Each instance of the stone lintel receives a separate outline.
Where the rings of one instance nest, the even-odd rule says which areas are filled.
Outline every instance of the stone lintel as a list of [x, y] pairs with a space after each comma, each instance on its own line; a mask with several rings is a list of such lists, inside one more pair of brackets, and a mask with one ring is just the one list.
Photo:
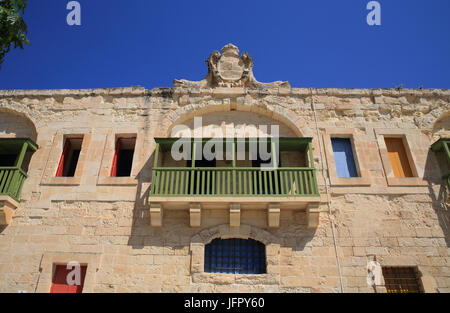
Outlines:
[[306, 211], [307, 215], [307, 219], [308, 229], [318, 228], [320, 212], [319, 203], [312, 203], [310, 204], [309, 204]]
[[240, 204], [230, 204], [230, 227], [239, 227], [240, 225], [240, 219], [241, 213]]
[[200, 227], [201, 225], [201, 208], [200, 204], [196, 203], [191, 203], [190, 206], [190, 226], [193, 227]]
[[268, 209], [268, 226], [272, 228], [278, 228], [280, 225], [280, 204], [278, 203], [270, 203]]
[[12, 218], [16, 209], [19, 205], [15, 200], [8, 196], [0, 196], [0, 225], [10, 225]]
[[161, 227], [162, 225], [162, 216], [163, 212], [162, 205], [158, 203], [151, 203], [150, 206], [150, 222], [151, 226], [156, 227]]

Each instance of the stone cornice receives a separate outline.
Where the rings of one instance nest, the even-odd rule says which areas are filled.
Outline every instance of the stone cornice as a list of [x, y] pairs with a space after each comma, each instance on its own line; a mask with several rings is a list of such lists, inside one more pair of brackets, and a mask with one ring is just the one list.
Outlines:
[[198, 96], [207, 95], [212, 95], [220, 97], [227, 96], [231, 97], [252, 94], [287, 96], [308, 96], [312, 95], [321, 96], [348, 96], [352, 97], [369, 96], [388, 96], [392, 97], [411, 96], [422, 96], [426, 97], [433, 96], [441, 96], [445, 97], [450, 96], [450, 89], [404, 89], [400, 90], [394, 89], [360, 89], [338, 88], [284, 88], [282, 87], [273, 89], [257, 88], [197, 88], [169, 87], [149, 89], [143, 87], [137, 86], [135, 87], [111, 88], [81, 89], [60, 89], [38, 90], [0, 90], [0, 98], [31, 97], [49, 97], [58, 96], [75, 97], [98, 96], [137, 96], [168, 97], [186, 95]]

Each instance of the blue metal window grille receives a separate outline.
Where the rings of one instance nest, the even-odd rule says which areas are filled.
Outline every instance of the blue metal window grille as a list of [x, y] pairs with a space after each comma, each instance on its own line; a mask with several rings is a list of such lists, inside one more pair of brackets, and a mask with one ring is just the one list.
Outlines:
[[216, 239], [205, 246], [205, 272], [212, 273], [245, 274], [262, 274], [266, 273], [266, 260], [265, 245], [262, 243], [252, 239]]
[[332, 144], [337, 173], [340, 178], [358, 177], [358, 175], [355, 163], [351, 142], [349, 138], [331, 138]]

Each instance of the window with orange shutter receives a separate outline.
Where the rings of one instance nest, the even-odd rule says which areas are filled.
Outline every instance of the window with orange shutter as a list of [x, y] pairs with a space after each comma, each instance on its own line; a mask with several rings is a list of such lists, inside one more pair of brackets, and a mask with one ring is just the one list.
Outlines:
[[395, 177], [399, 178], [408, 177], [413, 177], [411, 168], [405, 148], [403, 142], [402, 138], [385, 138], [385, 141], [389, 158]]

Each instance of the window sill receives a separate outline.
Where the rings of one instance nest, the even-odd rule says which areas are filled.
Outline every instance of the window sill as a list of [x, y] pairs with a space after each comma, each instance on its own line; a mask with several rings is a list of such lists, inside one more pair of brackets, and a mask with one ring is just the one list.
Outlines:
[[388, 186], [427, 186], [428, 182], [418, 177], [407, 177], [403, 178], [391, 177], [386, 177]]
[[138, 180], [136, 178], [132, 177], [111, 177], [101, 176], [98, 178], [97, 185], [103, 186], [101, 185], [125, 186], [135, 186], [138, 184]]
[[74, 176], [76, 177], [53, 177], [45, 179], [41, 184], [41, 185], [60, 186], [77, 186], [81, 184], [81, 177], [80, 177]]
[[279, 283], [279, 274], [274, 273], [262, 274], [235, 274], [213, 273], [206, 273], [196, 273], [192, 274], [192, 281], [195, 283], [205, 283], [225, 285], [232, 284], [252, 284], [271, 285]]
[[371, 185], [371, 181], [369, 177], [357, 177], [345, 178], [335, 177], [331, 176], [330, 178], [331, 186], [369, 186]]

